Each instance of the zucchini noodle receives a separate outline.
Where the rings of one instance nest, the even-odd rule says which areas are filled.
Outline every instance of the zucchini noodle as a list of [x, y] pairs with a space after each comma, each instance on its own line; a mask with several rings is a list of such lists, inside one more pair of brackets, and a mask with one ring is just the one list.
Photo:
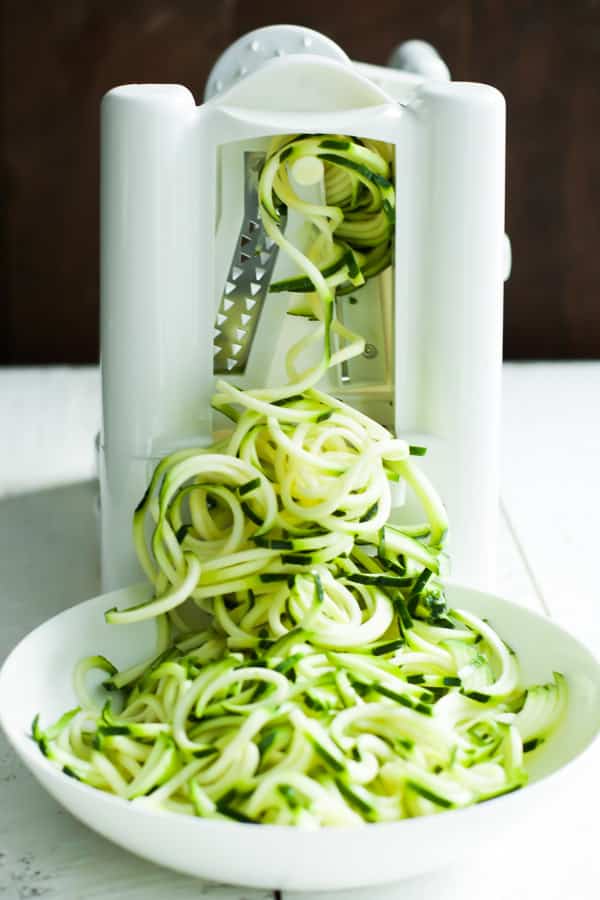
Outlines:
[[[122, 626], [148, 619], [157, 621], [157, 647], [153, 657], [121, 672], [103, 656], [88, 657], [78, 664], [73, 684], [80, 704], [44, 730], [36, 718], [31, 731], [42, 752], [69, 776], [140, 805], [194, 816], [315, 828], [397, 820], [474, 804], [521, 787], [528, 780], [523, 755], [536, 751], [560, 721], [568, 696], [564, 677], [556, 672], [552, 683], [524, 688], [515, 655], [487, 622], [465, 610], [448, 608], [441, 571], [447, 520], [442, 502], [414, 460], [424, 449], [411, 446], [353, 408], [315, 387], [322, 372], [341, 358], [331, 351], [333, 332], [348, 339], [342, 354], [360, 352], [362, 341], [337, 327], [333, 313], [334, 294], [375, 274], [390, 262], [394, 198], [390, 157], [384, 146], [355, 138], [301, 137], [279, 140], [265, 164], [259, 186], [265, 232], [296, 260], [303, 274], [272, 288], [306, 292], [304, 312], [319, 320], [314, 333], [325, 345], [321, 364], [300, 374], [294, 364], [307, 342], [290, 350], [287, 369], [295, 374], [288, 386], [244, 391], [219, 381], [213, 405], [234, 423], [230, 435], [209, 448], [177, 451], [160, 462], [134, 515], [134, 540], [140, 562], [155, 591], [148, 602], [106, 613], [107, 622]], [[325, 162], [326, 205], [306, 204], [295, 195], [286, 169], [295, 159], [314, 156]], [[307, 257], [286, 241], [277, 225], [281, 203], [298, 209], [313, 225], [317, 236]], [[392, 482], [404, 481], [423, 505], [423, 521], [404, 526], [390, 524]], [[102, 673], [105, 692], [99, 704], [86, 682], [93, 670]]]
[[[288, 355], [287, 368], [295, 393], [314, 386], [328, 366], [336, 365], [364, 351], [364, 341], [335, 320], [334, 300], [336, 296], [351, 292], [391, 264], [395, 220], [395, 194], [391, 158], [385, 145], [345, 136], [294, 136], [274, 142], [259, 181], [259, 198], [262, 221], [266, 233], [298, 266], [304, 274], [274, 283], [269, 290], [303, 294], [302, 299], [290, 309], [290, 313], [318, 319], [323, 327], [296, 345]], [[325, 164], [325, 205], [308, 203], [300, 199], [291, 185], [289, 171], [297, 162], [315, 159]], [[294, 209], [312, 225], [317, 235], [306, 256], [285, 238], [279, 226], [281, 204]], [[318, 339], [324, 339], [323, 360], [315, 367], [300, 374], [293, 365], [295, 358], [306, 346]], [[336, 353], [332, 352], [332, 334], [344, 345]]]

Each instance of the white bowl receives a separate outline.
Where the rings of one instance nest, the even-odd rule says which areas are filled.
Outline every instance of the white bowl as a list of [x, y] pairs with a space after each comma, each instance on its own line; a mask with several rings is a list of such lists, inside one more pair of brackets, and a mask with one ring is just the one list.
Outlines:
[[600, 665], [583, 645], [551, 621], [497, 597], [451, 583], [448, 595], [452, 606], [465, 608], [488, 618], [505, 640], [518, 652], [525, 683], [549, 680], [554, 669], [567, 675], [570, 694], [567, 717], [554, 738], [534, 754], [530, 766], [531, 783], [522, 790], [470, 808], [391, 824], [373, 824], [355, 829], [300, 830], [278, 826], [260, 826], [199, 819], [168, 813], [157, 813], [95, 790], [66, 776], [42, 755], [29, 736], [31, 720], [40, 711], [44, 725], [75, 704], [70, 672], [83, 654], [102, 653], [121, 667], [134, 663], [152, 652], [155, 627], [149, 623], [127, 626], [107, 626], [102, 615], [107, 608], [131, 604], [131, 592], [116, 592], [91, 599], [56, 616], [32, 632], [12, 651], [0, 673], [0, 722], [20, 758], [51, 795], [77, 818], [115, 843], [143, 857], [185, 873], [234, 884], [299, 890], [348, 888], [399, 880], [440, 867], [465, 855], [474, 856], [483, 841], [495, 837], [515, 822], [549, 813], [558, 788], [562, 792], [578, 767], [571, 764], [594, 742], [600, 730]]

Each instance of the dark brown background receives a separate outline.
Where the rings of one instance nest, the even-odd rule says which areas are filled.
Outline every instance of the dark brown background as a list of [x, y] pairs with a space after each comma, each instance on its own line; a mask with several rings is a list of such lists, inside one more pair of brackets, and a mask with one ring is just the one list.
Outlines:
[[354, 59], [383, 64], [398, 41], [418, 36], [432, 41], [447, 62], [455, 79], [489, 81], [507, 96], [509, 116], [507, 228], [513, 243], [514, 267], [506, 292], [506, 356], [519, 358], [600, 357], [600, 0], [522, 0], [345, 0], [328, 4], [325, 0], [81, 0], [0, 0], [3, 15], [1, 99], [2, 301], [0, 308], [0, 363], [90, 362], [98, 359], [98, 104], [103, 93], [114, 85], [133, 81], [182, 82], [200, 99], [208, 71], [219, 53], [234, 39], [254, 27], [285, 21], [313, 26], [335, 39]]

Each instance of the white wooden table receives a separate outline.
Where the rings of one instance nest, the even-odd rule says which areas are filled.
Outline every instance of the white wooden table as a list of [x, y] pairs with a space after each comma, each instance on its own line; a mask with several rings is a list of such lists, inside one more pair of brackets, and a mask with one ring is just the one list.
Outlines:
[[[506, 365], [504, 376], [503, 476], [498, 589], [509, 597], [548, 614], [580, 635], [600, 654], [600, 580], [597, 574], [600, 497], [600, 363]], [[99, 377], [96, 369], [0, 370], [0, 593], [3, 613], [0, 634], [0, 660], [25, 633], [57, 611], [97, 593], [99, 581], [96, 536], [93, 438], [99, 423]], [[48, 797], [15, 759], [2, 736], [0, 742], [0, 898], [19, 900], [41, 896], [63, 900], [151, 900], [205, 898], [224, 900], [271, 898], [274, 893], [206, 883], [183, 877], [133, 857], [86, 829]], [[600, 895], [600, 826], [592, 810], [600, 795], [598, 776], [568, 798], [556, 797], [555, 816], [527, 835], [517, 823], [510, 833], [500, 835], [483, 855], [440, 873], [383, 888], [311, 896], [341, 900], [469, 900], [483, 894], [489, 900], [597, 900]], [[285, 892], [285, 900], [307, 900], [308, 896]], [[592, 761], [599, 772], [599, 752]]]

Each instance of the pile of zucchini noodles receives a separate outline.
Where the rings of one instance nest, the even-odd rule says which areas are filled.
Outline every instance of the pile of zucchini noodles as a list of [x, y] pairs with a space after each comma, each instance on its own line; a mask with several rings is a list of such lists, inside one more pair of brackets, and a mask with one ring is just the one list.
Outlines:
[[[448, 608], [440, 575], [447, 522], [443, 504], [413, 458], [423, 453], [315, 385], [326, 367], [362, 349], [361, 339], [336, 327], [345, 347], [331, 353], [335, 291], [359, 283], [389, 261], [394, 203], [390, 158], [379, 145], [347, 138], [299, 137], [276, 142], [259, 181], [265, 231], [296, 259], [303, 275], [283, 286], [304, 292], [305, 313], [320, 321], [311, 340], [324, 340], [323, 362], [301, 373], [295, 367], [307, 341], [289, 350], [289, 386], [245, 391], [220, 381], [214, 406], [233, 420], [233, 432], [208, 449], [182, 449], [161, 461], [134, 516], [134, 539], [141, 564], [154, 587], [153, 599], [128, 609], [107, 611], [105, 620], [119, 626], [154, 618], [158, 643], [153, 657], [120, 672], [104, 656], [82, 659], [74, 676], [79, 705], [43, 731], [37, 717], [31, 730], [42, 751], [69, 775], [99, 789], [156, 808], [204, 817], [311, 827], [390, 821], [468, 805], [517, 789], [527, 781], [523, 759], [549, 736], [566, 704], [565, 678], [525, 689], [520, 682], [517, 658], [489, 623], [464, 610]], [[293, 192], [287, 166], [303, 155], [324, 157], [327, 206], [308, 206]], [[300, 209], [312, 223], [316, 236], [308, 258], [286, 241], [277, 224], [281, 203]], [[390, 524], [391, 485], [402, 480], [421, 502], [425, 520], [408, 527]], [[107, 693], [99, 706], [86, 681], [91, 670], [101, 671]]]

